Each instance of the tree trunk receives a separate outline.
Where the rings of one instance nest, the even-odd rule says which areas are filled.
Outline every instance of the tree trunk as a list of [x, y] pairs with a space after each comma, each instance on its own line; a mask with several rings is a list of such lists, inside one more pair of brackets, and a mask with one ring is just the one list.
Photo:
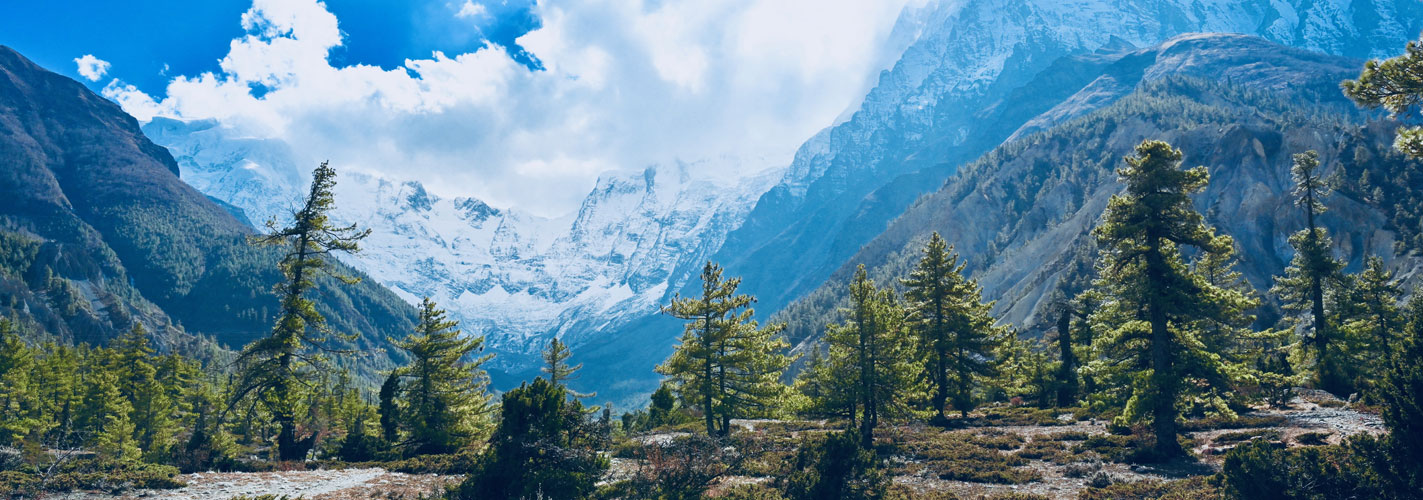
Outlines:
[[1057, 406], [1062, 407], [1072, 406], [1076, 402], [1077, 392], [1076, 360], [1072, 347], [1070, 327], [1071, 323], [1072, 311], [1068, 309], [1062, 312], [1057, 324], [1061, 364], [1058, 377]]
[[716, 435], [713, 396], [711, 389], [711, 383], [713, 372], [710, 341], [712, 317], [708, 312], [704, 318], [703, 343], [706, 360], [704, 364], [704, 380], [702, 389], [704, 402], [703, 410], [705, 423], [708, 435]]
[[1151, 381], [1158, 393], [1151, 407], [1156, 452], [1162, 457], [1175, 457], [1184, 454], [1177, 440], [1176, 410], [1174, 406], [1178, 391], [1169, 348], [1172, 341], [1167, 316], [1163, 308], [1164, 297], [1160, 287], [1166, 277], [1167, 264], [1161, 254], [1159, 239], [1152, 239], [1149, 244], [1150, 248], [1147, 254], [1147, 277], [1152, 289], [1148, 291], [1148, 313], [1151, 329], [1150, 353], [1152, 373]]
[[935, 370], [934, 375], [936, 390], [933, 403], [937, 415], [937, 419], [943, 422], [948, 422], [946, 407], [948, 398], [947, 361], [947, 341], [944, 330], [943, 321], [937, 313], [934, 322], [934, 329]]

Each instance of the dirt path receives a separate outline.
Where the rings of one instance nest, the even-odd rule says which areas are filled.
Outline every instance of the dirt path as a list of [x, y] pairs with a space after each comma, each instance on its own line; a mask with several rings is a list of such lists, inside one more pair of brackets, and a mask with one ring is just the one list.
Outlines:
[[64, 500], [106, 500], [152, 498], [179, 500], [226, 500], [234, 497], [267, 495], [301, 497], [307, 500], [349, 500], [375, 498], [415, 499], [441, 491], [445, 485], [457, 483], [460, 478], [456, 476], [446, 476], [397, 473], [376, 468], [250, 473], [204, 473], [186, 474], [179, 477], [189, 486], [175, 490], [136, 490], [117, 496], [94, 492], [74, 493], [52, 497]]

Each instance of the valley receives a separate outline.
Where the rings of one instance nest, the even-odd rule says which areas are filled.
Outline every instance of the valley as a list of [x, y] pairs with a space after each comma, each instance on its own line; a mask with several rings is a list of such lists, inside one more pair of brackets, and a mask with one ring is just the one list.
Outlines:
[[[433, 18], [526, 24], [469, 29], [469, 52], [379, 63], [349, 36], [367, 22], [325, 2], [253, 0], [217, 69], [163, 71], [163, 91], [107, 76], [111, 64], [89, 53], [67, 74], [0, 44], [0, 498], [285, 500], [290, 499], [908, 500], [1421, 498], [1423, 478], [1423, 184], [1423, 5], [1414, 0], [912, 0], [874, 26], [873, 46], [853, 54], [837, 39], [764, 38], [750, 44], [688, 43], [686, 24], [733, 13], [749, 30], [778, 17], [756, 2], [689, 13], [695, 1], [586, 12], [585, 6], [467, 2]], [[764, 113], [771, 108], [801, 116], [824, 71], [846, 78], [874, 69], [844, 110], [775, 154], [754, 139], [720, 154], [683, 142], [700, 133], [710, 145], [726, 138], [678, 118], [690, 108], [711, 124], [741, 108], [747, 135], [785, 136], [792, 127]], [[663, 140], [698, 153], [610, 167], [607, 158], [649, 158]], [[635, 39], [569, 52], [591, 26]], [[572, 179], [589, 181], [568, 212], [547, 208]], [[798, 67], [766, 81], [747, 78], [738, 62]], [[351, 133], [334, 161], [312, 152], [333, 129]], [[781, 60], [777, 51], [809, 51], [827, 59]], [[386, 167], [352, 157], [407, 159]], [[597, 16], [637, 18], [626, 28]]]

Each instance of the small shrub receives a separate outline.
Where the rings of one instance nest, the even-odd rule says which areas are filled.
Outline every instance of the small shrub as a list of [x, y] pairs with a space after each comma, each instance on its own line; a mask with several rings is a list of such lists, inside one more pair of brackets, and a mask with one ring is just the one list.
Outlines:
[[[986, 483], [1009, 484], [1021, 484], [1038, 480], [1042, 477], [1034, 470], [1017, 468], [1027, 464], [1027, 459], [1017, 455], [1001, 453], [996, 447], [987, 446], [1004, 437], [984, 439], [984, 437], [961, 433], [941, 432], [927, 434], [914, 439], [907, 439], [897, 445], [897, 453], [922, 462], [914, 465], [926, 468], [943, 479]], [[1022, 436], [1012, 435], [1021, 441]]]
[[1181, 432], [1192, 432], [1221, 429], [1241, 429], [1279, 427], [1285, 423], [1285, 418], [1277, 415], [1256, 416], [1252, 415], [1242, 415], [1232, 419], [1219, 416], [1214, 416], [1187, 421], [1181, 427]]
[[1311, 446], [1324, 445], [1328, 444], [1327, 440], [1333, 434], [1329, 432], [1307, 432], [1295, 436], [1295, 442], [1301, 445]]
[[1235, 498], [1262, 499], [1319, 498], [1384, 498], [1380, 491], [1369, 491], [1367, 478], [1374, 475], [1368, 464], [1342, 446], [1313, 446], [1288, 449], [1279, 444], [1256, 440], [1236, 447], [1226, 454], [1220, 473], [1226, 493]]
[[1022, 406], [1012, 407], [992, 407], [985, 410], [983, 416], [975, 419], [974, 425], [991, 427], [1004, 426], [1055, 426], [1069, 424], [1057, 418], [1058, 411], [1050, 409], [1044, 409]]
[[1067, 464], [1063, 473], [1065, 477], [1074, 478], [1083, 478], [1087, 477], [1091, 474], [1101, 470], [1103, 466], [1102, 462], [1095, 460], [1087, 460], [1089, 461], [1076, 462]]
[[1211, 476], [1200, 476], [1186, 479], [1171, 481], [1150, 481], [1122, 482], [1099, 488], [1090, 488], [1079, 493], [1078, 500], [1192, 500], [1222, 498], [1220, 492]]
[[1085, 441], [1092, 435], [1084, 431], [1062, 431], [1046, 435], [1046, 437], [1036, 438], [1034, 440], [1039, 439], [1057, 441]]
[[794, 471], [786, 479], [786, 497], [793, 499], [876, 498], [883, 498], [892, 487], [891, 477], [878, 467], [875, 450], [860, 448], [858, 435], [850, 430], [829, 435], [821, 439], [809, 439], [804, 443], [796, 457]]
[[1280, 438], [1280, 432], [1273, 430], [1246, 430], [1240, 431], [1226, 432], [1216, 437], [1213, 442], [1218, 444], [1233, 443], [1256, 439], [1260, 439], [1270, 441], [1278, 441]]
[[1062, 443], [1054, 441], [1043, 441], [1035, 440], [1028, 443], [1014, 454], [1018, 456], [1027, 459], [1044, 459], [1051, 460], [1065, 453], [1065, 447]]
[[981, 432], [971, 438], [974, 443], [980, 446], [1001, 450], [1011, 450], [1020, 447], [1026, 441], [1021, 435], [1010, 433], [996, 429]]
[[990, 500], [1049, 500], [1049, 497], [1041, 495], [1017, 492], [1011, 492], [1007, 493], [1000, 493], [987, 498]]
[[463, 474], [468, 474], [476, 470], [480, 454], [472, 450], [463, 450], [457, 453], [451, 454], [423, 455], [394, 461], [369, 463], [369, 465], [377, 466], [391, 471], [414, 474], [440, 474], [444, 475]]
[[1115, 479], [1109, 474], [1104, 471], [1098, 471], [1089, 478], [1086, 484], [1090, 487], [1095, 488], [1104, 488], [1116, 483]]
[[722, 500], [785, 500], [786, 497], [782, 495], [780, 491], [764, 483], [740, 485], [727, 489], [714, 498]]

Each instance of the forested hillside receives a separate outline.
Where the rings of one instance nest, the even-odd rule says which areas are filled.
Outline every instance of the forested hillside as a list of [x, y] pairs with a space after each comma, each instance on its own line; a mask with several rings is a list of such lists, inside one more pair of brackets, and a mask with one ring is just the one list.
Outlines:
[[[39, 332], [64, 342], [101, 344], [127, 330], [134, 317], [151, 328], [162, 349], [196, 354], [213, 346], [234, 349], [266, 334], [276, 317], [277, 299], [271, 288], [281, 280], [278, 251], [248, 242], [253, 229], [179, 179], [177, 165], [167, 151], [147, 140], [132, 117], [75, 81], [40, 68], [9, 48], [0, 47], [0, 166], [0, 307], [26, 331]], [[356, 334], [361, 356], [343, 361], [374, 378], [373, 369], [389, 366], [389, 354], [374, 348], [386, 346], [385, 336], [411, 329], [415, 311], [389, 291], [368, 280], [353, 287], [337, 287], [332, 279], [319, 282], [317, 304], [335, 330]], [[216, 341], [203, 348], [200, 336]]]
[[[906, 275], [929, 233], [938, 232], [966, 258], [967, 270], [984, 284], [985, 297], [997, 301], [994, 313], [1005, 321], [1039, 333], [1052, 327], [1063, 301], [1086, 286], [1093, 273], [1089, 258], [1097, 252], [1091, 234], [1109, 198], [1123, 187], [1114, 180], [1121, 157], [1143, 138], [1159, 138], [1183, 148], [1186, 164], [1207, 166], [1213, 177], [1209, 187], [1193, 199], [1212, 225], [1236, 238], [1242, 256], [1241, 272], [1258, 288], [1268, 288], [1294, 253], [1281, 235], [1303, 226], [1303, 213], [1286, 209], [1292, 186], [1289, 174], [1292, 153], [1315, 148], [1324, 160], [1325, 174], [1338, 179], [1339, 189], [1329, 201], [1334, 208], [1320, 220], [1333, 231], [1336, 248], [1353, 270], [1372, 254], [1392, 264], [1417, 239], [1417, 210], [1395, 200], [1414, 199], [1421, 191], [1416, 164], [1391, 148], [1393, 125], [1357, 110], [1338, 89], [1338, 82], [1356, 73], [1358, 62], [1280, 47], [1256, 38], [1231, 35], [1193, 35], [1122, 55], [1063, 104], [1034, 119], [1019, 137], [964, 167], [935, 192], [921, 198], [837, 271], [827, 284], [781, 312], [794, 342], [815, 336], [845, 298], [844, 282], [861, 263], [880, 281]], [[1271, 301], [1261, 315], [1263, 325], [1279, 317], [1277, 303]]]

